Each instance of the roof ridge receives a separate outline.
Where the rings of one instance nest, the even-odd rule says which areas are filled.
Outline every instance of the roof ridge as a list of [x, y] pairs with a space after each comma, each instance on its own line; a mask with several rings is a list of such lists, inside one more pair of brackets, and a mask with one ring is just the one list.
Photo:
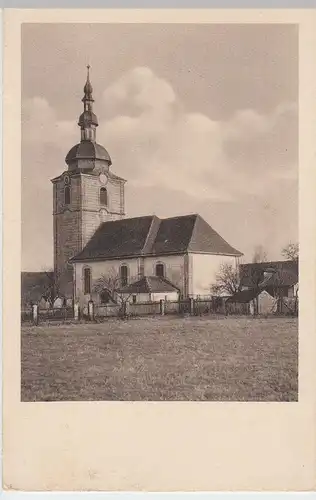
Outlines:
[[[142, 250], [141, 248], [141, 253], [145, 255], [147, 254], [152, 247], [158, 232], [161, 223], [161, 219], [157, 216], [155, 214], [151, 215], [152, 219], [146, 238]], [[151, 245], [149, 245], [150, 238], [152, 238]], [[147, 246], [151, 246], [148, 249]], [[155, 228], [155, 223], [157, 223]]]
[[196, 213], [190, 213], [188, 214], [184, 214], [168, 217], [162, 219], [164, 220], [168, 220], [181, 218], [190, 217], [197, 217], [200, 215]]
[[200, 217], [199, 214], [196, 214], [195, 220], [194, 223], [189, 242], [187, 246], [187, 250], [189, 253], [191, 245], [193, 238], [193, 236], [195, 236], [196, 229], [198, 218]]

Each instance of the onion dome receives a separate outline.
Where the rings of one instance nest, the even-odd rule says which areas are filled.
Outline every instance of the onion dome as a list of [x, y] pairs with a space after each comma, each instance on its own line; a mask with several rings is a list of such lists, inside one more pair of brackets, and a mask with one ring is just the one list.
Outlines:
[[106, 149], [102, 146], [94, 142], [88, 141], [82, 141], [71, 148], [66, 157], [66, 164], [70, 165], [79, 160], [94, 160], [105, 161], [110, 166], [112, 163], [110, 156]]

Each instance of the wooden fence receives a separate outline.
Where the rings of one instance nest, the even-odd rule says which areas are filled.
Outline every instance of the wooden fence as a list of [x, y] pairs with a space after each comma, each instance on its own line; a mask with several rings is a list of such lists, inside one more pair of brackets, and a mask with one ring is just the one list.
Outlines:
[[[78, 303], [71, 307], [49, 308], [41, 309], [38, 305], [34, 305], [30, 308], [25, 308], [21, 310], [21, 322], [31, 322], [35, 324], [46, 322], [73, 320], [101, 320], [106, 318], [125, 317], [157, 316], [172, 315], [184, 316], [188, 315], [192, 316], [215, 315], [251, 315], [250, 304], [238, 303], [226, 303], [226, 300], [217, 298], [197, 299], [190, 298], [176, 301], [168, 301], [133, 303], [101, 305], [96, 304], [91, 301], [80, 310]], [[297, 310], [291, 311], [289, 302], [283, 314], [297, 314]]]

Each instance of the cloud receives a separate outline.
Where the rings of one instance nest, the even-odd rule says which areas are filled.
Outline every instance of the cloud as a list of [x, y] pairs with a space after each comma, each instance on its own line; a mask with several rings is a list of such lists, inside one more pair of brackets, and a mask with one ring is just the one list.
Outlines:
[[[95, 110], [100, 122], [97, 132], [97, 140], [108, 149], [113, 161], [112, 171], [128, 179], [127, 188], [134, 198], [142, 193], [158, 193], [155, 197], [151, 196], [143, 204], [147, 211], [155, 212], [154, 200], [165, 199], [165, 203], [161, 202], [159, 210], [166, 215], [172, 215], [172, 197], [179, 199], [177, 211], [197, 211], [192, 207], [197, 206], [212, 223], [213, 211], [217, 206], [217, 220], [221, 220], [228, 237], [232, 234], [232, 243], [242, 248], [243, 241], [248, 248], [263, 241], [268, 247], [269, 241], [277, 241], [278, 247], [286, 237], [280, 234], [290, 226], [292, 236], [295, 232], [297, 204], [298, 151], [297, 110], [295, 103], [282, 103], [265, 114], [253, 109], [236, 110], [227, 120], [215, 120], [201, 112], [187, 109], [170, 84], [145, 66], [129, 70], [103, 92], [102, 99], [96, 103]], [[37, 220], [42, 233], [51, 239], [51, 223], [52, 189], [49, 180], [67, 168], [64, 159], [69, 149], [81, 139], [76, 117], [61, 119], [48, 101], [41, 97], [24, 100], [22, 109], [23, 207], [23, 230], [29, 249], [37, 244], [27, 236]], [[185, 203], [184, 199], [190, 200], [190, 210]], [[230, 214], [222, 208], [226, 202]], [[41, 206], [41, 222], [37, 207]], [[243, 234], [238, 244], [238, 233]], [[136, 215], [132, 207], [128, 211]], [[34, 195], [39, 203], [34, 204]], [[241, 217], [245, 217], [245, 222], [241, 223]], [[291, 200], [287, 193], [292, 193]]]
[[[291, 103], [283, 103], [266, 115], [261, 114], [251, 109], [239, 110], [226, 121], [215, 121], [201, 113], [188, 112], [177, 98], [174, 91], [168, 82], [158, 77], [148, 68], [134, 68], [125, 74], [109, 88], [105, 90], [103, 95], [104, 113], [110, 112], [111, 120], [101, 121], [98, 133], [99, 140], [108, 145], [116, 164], [133, 185], [167, 187], [171, 184], [190, 195], [211, 200], [218, 199], [224, 200], [233, 199], [246, 193], [257, 191], [259, 192], [272, 181], [294, 177], [297, 166], [297, 155], [295, 149], [295, 126], [297, 122], [296, 106]], [[288, 128], [283, 130], [286, 123]], [[282, 149], [286, 149], [287, 156]]]
[[[113, 159], [113, 166], [135, 186], [155, 186], [168, 187], [172, 185], [189, 195], [208, 200], [232, 200], [251, 192], [263, 193], [268, 183], [295, 179], [297, 168], [297, 152], [295, 148], [297, 116], [296, 106], [291, 103], [283, 103], [265, 116], [252, 109], [238, 110], [227, 121], [216, 121], [201, 113], [188, 111], [178, 99], [172, 86], [147, 67], [137, 67], [127, 72], [103, 92], [102, 102], [96, 109], [100, 123], [97, 133], [98, 141], [107, 147]], [[79, 133], [75, 120], [61, 121], [45, 99], [37, 97], [24, 103], [24, 142], [30, 144], [40, 140], [56, 146], [65, 153], [71, 145], [79, 140]]]

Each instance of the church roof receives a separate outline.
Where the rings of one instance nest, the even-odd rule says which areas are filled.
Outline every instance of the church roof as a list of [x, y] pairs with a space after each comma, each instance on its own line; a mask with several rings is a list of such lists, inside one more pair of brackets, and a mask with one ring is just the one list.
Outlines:
[[146, 216], [105, 222], [101, 224], [83, 250], [71, 260], [75, 262], [90, 260], [103, 260], [134, 257], [140, 256], [181, 254], [189, 252], [204, 253], [231, 256], [239, 256], [243, 254], [231, 246], [215, 231], [209, 225], [201, 216], [194, 214], [163, 219], [153, 216]]
[[173, 285], [170, 281], [165, 278], [161, 277], [153, 276], [145, 276], [139, 280], [124, 287], [119, 290], [120, 293], [127, 293], [125, 294], [134, 293], [158, 293], [177, 292], [178, 288]]

